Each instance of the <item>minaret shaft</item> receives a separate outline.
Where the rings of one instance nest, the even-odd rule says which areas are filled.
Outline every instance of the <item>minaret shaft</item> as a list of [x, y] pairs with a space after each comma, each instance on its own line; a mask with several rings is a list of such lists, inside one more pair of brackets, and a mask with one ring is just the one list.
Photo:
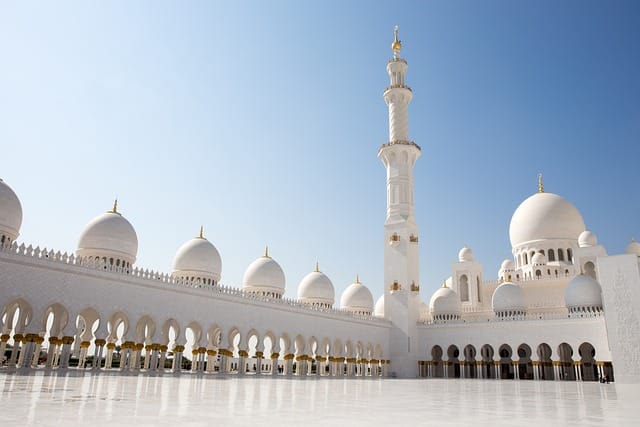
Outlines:
[[389, 109], [389, 142], [382, 145], [377, 154], [386, 168], [387, 212], [384, 230], [384, 258], [385, 318], [391, 320], [393, 327], [389, 345], [392, 370], [400, 377], [416, 377], [418, 354], [417, 324], [419, 313], [418, 228], [415, 220], [413, 186], [414, 188], [413, 168], [421, 152], [420, 147], [409, 139], [408, 105], [412, 99], [412, 90], [404, 84], [408, 63], [399, 56], [402, 46], [399, 40], [396, 27], [395, 39], [392, 45], [393, 57], [386, 65], [390, 80], [390, 86], [384, 91], [384, 99]]

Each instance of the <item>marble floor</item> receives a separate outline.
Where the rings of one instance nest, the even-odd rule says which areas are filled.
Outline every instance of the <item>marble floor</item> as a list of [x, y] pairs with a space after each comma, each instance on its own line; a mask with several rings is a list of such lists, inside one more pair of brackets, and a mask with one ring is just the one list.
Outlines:
[[140, 426], [177, 425], [181, 426], [240, 425], [339, 425], [362, 426], [386, 425], [483, 426], [589, 426], [593, 425], [640, 426], [640, 386], [634, 385], [566, 382], [426, 379], [421, 380], [316, 378], [223, 377], [126, 375], [73, 372], [62, 374], [41, 371], [28, 374], [5, 373], [0, 371], [0, 417], [2, 426], [62, 425], [71, 426], [83, 424], [95, 426], [133, 425]]

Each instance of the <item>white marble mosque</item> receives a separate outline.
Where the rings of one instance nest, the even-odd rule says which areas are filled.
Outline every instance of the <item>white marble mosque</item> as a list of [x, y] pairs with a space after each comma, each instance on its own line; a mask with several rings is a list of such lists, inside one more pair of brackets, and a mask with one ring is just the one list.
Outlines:
[[220, 253], [201, 231], [177, 250], [170, 273], [151, 271], [135, 264], [139, 247], [135, 229], [117, 206], [91, 219], [80, 234], [75, 253], [65, 253], [19, 240], [22, 217], [22, 204], [8, 182], [0, 181], [0, 370], [89, 370], [93, 372], [158, 372], [273, 376], [445, 378], [594, 381], [604, 377], [621, 382], [640, 382], [640, 243], [630, 242], [624, 254], [608, 255], [571, 201], [545, 190], [540, 176], [537, 191], [516, 207], [509, 229], [513, 257], [502, 262], [495, 278], [489, 278], [469, 247], [462, 248], [451, 268], [451, 275], [426, 303], [421, 301], [418, 262], [420, 239], [414, 213], [414, 167], [422, 149], [409, 138], [408, 107], [413, 95], [405, 80], [408, 64], [400, 55], [402, 46], [396, 29], [391, 58], [386, 67], [391, 81], [383, 95], [389, 111], [389, 139], [377, 152], [387, 171], [387, 213], [384, 229], [384, 291], [375, 304], [371, 291], [357, 279], [342, 293], [338, 306], [333, 284], [317, 265], [297, 286], [297, 299], [285, 298], [285, 274], [268, 250], [248, 265], [240, 287], [221, 286], [222, 264]]

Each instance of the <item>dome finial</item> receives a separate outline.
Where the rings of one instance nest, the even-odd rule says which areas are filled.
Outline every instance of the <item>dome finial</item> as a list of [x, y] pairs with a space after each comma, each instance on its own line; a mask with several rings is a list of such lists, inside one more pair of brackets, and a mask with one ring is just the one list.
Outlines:
[[265, 250], [264, 257], [266, 258], [270, 258], [268, 250], [268, 245], [265, 246]]
[[538, 192], [540, 193], [544, 193], [544, 187], [542, 177], [542, 173], [538, 173]]
[[204, 239], [203, 230], [203, 226], [200, 227], [199, 236], [197, 236], [201, 239]]
[[443, 283], [442, 287], [445, 288], [447, 288], [446, 280], [444, 280]]
[[117, 196], [114, 201], [113, 207], [111, 211], [113, 213], [119, 213], [117, 209], [118, 205], [118, 201]]
[[315, 270], [313, 271], [318, 272], [320, 272], [319, 267], [319, 263], [320, 262], [316, 261]]
[[394, 30], [394, 40], [391, 46], [392, 49], [394, 53], [394, 59], [397, 59], [400, 51], [402, 49], [402, 45], [399, 39], [398, 34], [398, 25], [395, 25]]
[[360, 284], [359, 277], [359, 276], [357, 273], [355, 283], [358, 284]]

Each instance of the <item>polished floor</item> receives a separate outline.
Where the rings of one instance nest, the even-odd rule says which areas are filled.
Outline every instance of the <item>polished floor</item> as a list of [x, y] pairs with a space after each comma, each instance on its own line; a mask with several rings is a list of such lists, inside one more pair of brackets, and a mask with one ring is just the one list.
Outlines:
[[132, 425], [141, 426], [177, 425], [184, 426], [237, 425], [281, 425], [285, 426], [326, 425], [370, 426], [377, 425], [496, 426], [588, 426], [593, 425], [640, 426], [640, 386], [632, 385], [568, 382], [424, 379], [418, 380], [381, 379], [295, 378], [220, 377], [172, 376], [97, 374], [71, 372], [65, 375], [41, 371], [28, 374], [9, 373], [0, 371], [0, 417], [3, 426], [58, 425], [74, 426], [82, 424], [96, 426]]

